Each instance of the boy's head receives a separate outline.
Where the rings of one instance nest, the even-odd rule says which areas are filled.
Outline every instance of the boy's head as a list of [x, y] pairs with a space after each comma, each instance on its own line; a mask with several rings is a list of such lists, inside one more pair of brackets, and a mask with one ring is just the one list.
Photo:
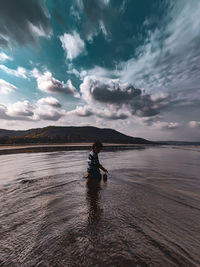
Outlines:
[[102, 150], [103, 146], [103, 145], [100, 141], [96, 141], [92, 146], [92, 150], [96, 153], [98, 153]]

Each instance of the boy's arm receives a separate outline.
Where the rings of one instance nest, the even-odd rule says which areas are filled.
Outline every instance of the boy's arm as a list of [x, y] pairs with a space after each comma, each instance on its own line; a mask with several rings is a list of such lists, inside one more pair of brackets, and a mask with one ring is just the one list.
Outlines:
[[105, 172], [108, 172], [107, 169], [106, 169], [100, 164], [99, 163], [98, 167]]

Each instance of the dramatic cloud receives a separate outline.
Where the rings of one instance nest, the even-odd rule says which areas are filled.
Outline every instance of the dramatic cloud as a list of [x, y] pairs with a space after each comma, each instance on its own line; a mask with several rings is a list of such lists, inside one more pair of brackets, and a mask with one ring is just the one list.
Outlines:
[[4, 62], [4, 61], [8, 60], [12, 61], [14, 59], [11, 57], [6, 55], [5, 53], [1, 52], [0, 55], [0, 61]]
[[37, 38], [41, 36], [46, 38], [50, 37], [51, 33], [50, 19], [43, 0], [37, 0], [39, 1], [31, 0], [28, 1], [26, 0], [15, 1], [11, 0], [2, 0], [0, 3], [0, 46], [5, 48], [14, 43], [19, 43], [17, 44], [23, 45], [36, 42]]
[[96, 101], [105, 103], [116, 104], [128, 103], [131, 99], [139, 95], [141, 95], [141, 91], [140, 89], [136, 89], [131, 85], [127, 83], [122, 83], [118, 80], [100, 79], [101, 78], [98, 79], [94, 76], [88, 76], [90, 77], [85, 77], [83, 82], [80, 86], [80, 88], [83, 98], [87, 101]]
[[[143, 117], [144, 116], [153, 116], [159, 114], [161, 110], [169, 106], [170, 102], [170, 99], [168, 95], [163, 93], [155, 94], [154, 95], [142, 94], [142, 90], [138, 89], [135, 89], [133, 85], [126, 83], [121, 82], [117, 79], [98, 78], [98, 79], [94, 76], [86, 76], [83, 82], [80, 86], [80, 91], [84, 100], [90, 104], [96, 102], [106, 106], [109, 111], [113, 105], [119, 108], [127, 109], [134, 115]], [[124, 114], [124, 119], [126, 116]]]
[[76, 97], [79, 97], [79, 94], [75, 87], [72, 85], [71, 80], [68, 80], [67, 83], [62, 82], [58, 80], [53, 77], [51, 72], [47, 71], [42, 74], [35, 68], [31, 73], [32, 76], [37, 79], [37, 81], [38, 89], [47, 93], [59, 93], [72, 94]]
[[157, 93], [154, 98], [154, 95], [151, 95], [145, 94], [130, 101], [130, 106], [132, 110], [132, 114], [135, 115], [142, 117], [154, 116], [160, 113], [160, 111], [165, 109], [169, 107], [171, 105], [169, 96], [168, 95], [164, 95], [161, 97], [157, 97]]
[[80, 54], [85, 53], [85, 45], [83, 40], [82, 40], [77, 32], [73, 31], [73, 33], [71, 34], [66, 34], [66, 33], [62, 36], [60, 36], [60, 40], [63, 48], [66, 53], [67, 59], [72, 60], [80, 55]]
[[2, 93], [6, 94], [12, 92], [17, 89], [13, 84], [9, 83], [2, 79], [0, 79], [0, 93]]
[[170, 13], [167, 26], [160, 27], [160, 29], [151, 30], [150, 29], [143, 46], [138, 47], [136, 57], [132, 58], [125, 62], [121, 62], [118, 67], [118, 74], [121, 79], [129, 82], [133, 82], [139, 87], [149, 91], [153, 89], [166, 90], [172, 90], [178, 87], [187, 88], [188, 85], [196, 86], [200, 83], [200, 79], [198, 63], [200, 60], [199, 46], [200, 47], [199, 31], [200, 25], [199, 15], [200, 9], [200, 2], [197, 0], [191, 2], [182, 0], [184, 1], [177, 1], [173, 6]]
[[61, 105], [57, 99], [53, 97], [49, 97], [45, 98], [42, 98], [37, 101], [38, 104], [41, 105], [49, 105], [49, 106], [57, 108], [61, 107]]
[[[83, 124], [109, 127], [146, 138], [171, 140], [186, 139], [199, 140], [200, 72], [200, 18], [200, 0], [172, 0], [148, 1], [144, 9], [143, 1], [81, 0], [58, 1], [34, 0], [0, 0], [0, 46], [7, 49], [0, 49], [0, 99], [0, 118], [4, 118], [1, 124], [7, 126], [6, 120], [11, 123], [17, 122], [20, 128], [45, 126], [50, 121], [55, 121], [55, 125], [79, 125]], [[47, 38], [51, 36], [53, 28], [54, 36], [51, 40], [45, 40], [34, 49], [29, 46], [37, 42], [40, 36]], [[26, 99], [30, 101], [25, 103], [21, 99]], [[67, 106], [67, 111], [61, 108]], [[9, 128], [15, 127], [10, 124]]]
[[[105, 77], [114, 79], [118, 78], [122, 82], [127, 82], [145, 90], [148, 95], [151, 95], [153, 92], [166, 93], [174, 98], [173, 100], [177, 107], [194, 103], [200, 100], [199, 89], [195, 91], [193, 97], [189, 99], [187, 97], [191, 92], [191, 88], [198, 87], [200, 83], [200, 70], [198, 62], [200, 62], [200, 54], [199, 50], [200, 44], [199, 34], [200, 22], [199, 18], [200, 6], [200, 2], [197, 0], [190, 2], [183, 0], [172, 4], [166, 19], [167, 22], [160, 25], [155, 29], [152, 25], [151, 21], [145, 20], [143, 27], [146, 32], [146, 36], [142, 45], [138, 46], [133, 57], [125, 61], [117, 62], [114, 69], [109, 69], [98, 66], [88, 70], [83, 70], [79, 73], [73, 72], [78, 78], [78, 73], [81, 78], [93, 75], [98, 78]], [[144, 102], [155, 102], [150, 96], [146, 96], [142, 97]], [[91, 12], [88, 7], [88, 12]]]
[[7, 73], [8, 74], [13, 75], [17, 77], [27, 78], [26, 73], [27, 73], [26, 69], [22, 68], [23, 67], [18, 67], [17, 70], [11, 69], [7, 67], [4, 65], [0, 65], [0, 69], [1, 69]]

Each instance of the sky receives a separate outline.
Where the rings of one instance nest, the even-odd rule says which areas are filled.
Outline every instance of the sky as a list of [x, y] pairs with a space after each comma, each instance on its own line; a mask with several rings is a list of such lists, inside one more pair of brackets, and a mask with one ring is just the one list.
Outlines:
[[102, 128], [112, 128], [129, 135], [154, 140], [169, 140], [200, 141], [200, 0], [89, 0], [0, 0], [0, 128], [17, 130], [43, 127], [51, 125], [60, 126], [82, 126], [89, 125]]

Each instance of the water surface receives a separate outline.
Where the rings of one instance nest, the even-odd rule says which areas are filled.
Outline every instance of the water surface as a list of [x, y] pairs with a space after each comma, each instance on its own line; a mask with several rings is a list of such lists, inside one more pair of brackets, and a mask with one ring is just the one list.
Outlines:
[[102, 152], [99, 156], [100, 160], [110, 173], [107, 182], [101, 181], [101, 183], [89, 182], [82, 177], [86, 169], [88, 151], [63, 151], [47, 153], [30, 153], [6, 155], [0, 155], [0, 266], [69, 266], [73, 267], [110, 266], [200, 266], [200, 166], [199, 162], [200, 154], [200, 147], [163, 147], [150, 147], [146, 149], [109, 152]]

